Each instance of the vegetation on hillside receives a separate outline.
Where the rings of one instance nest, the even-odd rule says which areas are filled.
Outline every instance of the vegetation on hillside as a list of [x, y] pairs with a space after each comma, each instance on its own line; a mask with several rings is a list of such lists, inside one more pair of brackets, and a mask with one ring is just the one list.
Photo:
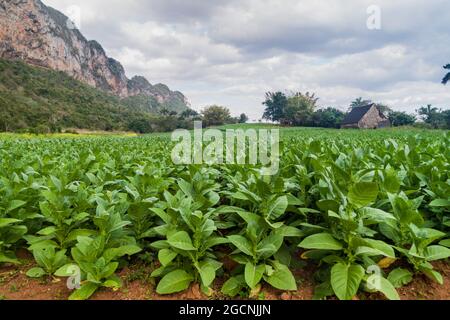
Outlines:
[[[179, 106], [172, 106], [168, 104], [161, 105], [152, 97], [137, 96], [121, 100], [117, 97], [75, 80], [62, 72], [31, 66], [21, 62], [0, 60], [0, 131], [28, 131], [45, 133], [50, 132], [56, 132], [66, 128], [74, 128], [111, 131], [116, 130], [134, 130], [136, 122], [146, 121], [149, 131], [166, 131], [170, 121], [173, 125], [174, 119], [166, 119], [158, 114], [160, 109], [179, 110]], [[185, 124], [177, 124], [178, 117], [175, 121], [175, 127], [183, 127]]]

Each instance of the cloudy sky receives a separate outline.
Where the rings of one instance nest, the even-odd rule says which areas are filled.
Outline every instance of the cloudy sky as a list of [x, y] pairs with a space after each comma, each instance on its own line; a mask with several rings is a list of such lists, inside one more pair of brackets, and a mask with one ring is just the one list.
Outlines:
[[[43, 0], [47, 4], [73, 17], [73, 5], [79, 7], [81, 32], [89, 39], [95, 39], [103, 45], [108, 55], [122, 62], [129, 76], [144, 75], [153, 83], [163, 82], [175, 90], [180, 90], [188, 97], [193, 107], [198, 110], [207, 105], [218, 104], [228, 106], [234, 115], [245, 112], [254, 120], [259, 119], [263, 111], [262, 103], [265, 91], [288, 90], [315, 92], [320, 98], [320, 106], [335, 106], [345, 110], [353, 99], [359, 96], [388, 104], [396, 109], [412, 112], [419, 106], [430, 103], [445, 108], [450, 108], [450, 85], [444, 87], [440, 82], [444, 75], [443, 65], [450, 62], [450, 0], [216, 0]], [[372, 5], [380, 8], [381, 28], [376, 28], [377, 14]]]

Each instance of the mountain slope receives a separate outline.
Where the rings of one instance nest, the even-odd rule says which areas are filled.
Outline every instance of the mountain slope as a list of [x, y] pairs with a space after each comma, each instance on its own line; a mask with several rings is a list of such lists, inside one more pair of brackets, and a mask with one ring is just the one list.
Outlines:
[[43, 127], [54, 130], [58, 128], [78, 128], [98, 130], [129, 130], [129, 124], [138, 119], [147, 119], [150, 123], [154, 120], [150, 114], [142, 112], [147, 110], [140, 110], [134, 106], [127, 105], [126, 100], [92, 87], [74, 79], [63, 72], [55, 71], [47, 68], [31, 66], [22, 62], [0, 59], [0, 131], [12, 131], [29, 128]]
[[[45, 67], [64, 72], [76, 79], [89, 85], [122, 98], [137, 96], [150, 97], [160, 105], [175, 111], [182, 111], [188, 108], [188, 101], [182, 93], [172, 91], [164, 85], [151, 85], [144, 77], [135, 77], [129, 80], [126, 76], [123, 66], [117, 61], [107, 56], [101, 45], [95, 41], [89, 41], [77, 30], [66, 16], [60, 12], [43, 4], [40, 0], [0, 0], [0, 58], [12, 60], [20, 60], [33, 65]], [[145, 109], [145, 105], [136, 107]]]

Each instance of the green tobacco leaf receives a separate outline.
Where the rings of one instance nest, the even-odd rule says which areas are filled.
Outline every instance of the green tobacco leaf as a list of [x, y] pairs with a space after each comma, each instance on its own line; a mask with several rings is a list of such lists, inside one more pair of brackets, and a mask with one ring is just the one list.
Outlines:
[[216, 270], [217, 268], [213, 265], [209, 263], [204, 263], [199, 267], [199, 272], [203, 286], [208, 287], [212, 284], [216, 276]]
[[184, 231], [181, 231], [169, 236], [167, 240], [170, 245], [178, 249], [179, 249], [187, 251], [193, 251], [197, 249], [193, 246], [192, 241], [188, 233]]
[[24, 206], [26, 203], [25, 201], [19, 200], [12, 200], [7, 209], [6, 212], [10, 212], [14, 210]]
[[33, 278], [39, 278], [47, 274], [46, 273], [43, 268], [37, 267], [29, 270], [28, 271], [26, 274], [28, 277]]
[[278, 197], [275, 201], [270, 204], [266, 217], [269, 221], [273, 221], [281, 217], [285, 212], [288, 206], [288, 200], [286, 196]]
[[338, 298], [341, 300], [351, 300], [357, 293], [362, 279], [365, 273], [364, 269], [362, 266], [354, 264], [352, 265], [342, 263], [338, 263], [332, 267], [331, 274], [331, 283], [333, 290]]
[[169, 273], [162, 278], [158, 285], [156, 290], [158, 294], [170, 294], [183, 291], [187, 289], [192, 281], [194, 280], [193, 276], [183, 270], [176, 270]]
[[38, 235], [46, 236], [50, 235], [56, 232], [57, 230], [57, 228], [53, 226], [49, 227], [43, 229], [36, 233], [40, 234]]
[[167, 266], [169, 264], [176, 258], [178, 254], [169, 249], [163, 249], [158, 252], [158, 258], [160, 262], [163, 266]]
[[272, 256], [279, 250], [283, 243], [283, 238], [281, 235], [277, 234], [272, 234], [259, 243], [257, 247], [257, 253], [261, 259], [266, 259], [271, 257]]
[[349, 202], [359, 208], [365, 207], [374, 202], [378, 195], [378, 187], [376, 183], [372, 182], [358, 182], [350, 188], [348, 195]]
[[365, 207], [365, 208], [360, 209], [361, 215], [362, 213], [362, 218], [365, 219], [372, 220], [376, 222], [387, 222], [387, 220], [390, 220], [395, 221], [396, 219], [392, 214], [379, 209], [369, 207]]
[[252, 289], [254, 289], [259, 283], [260, 282], [265, 271], [265, 265], [255, 265], [252, 263], [247, 263], [245, 267], [245, 280], [248, 286]]
[[80, 269], [76, 264], [70, 263], [72, 264], [67, 264], [59, 268], [54, 274], [55, 276], [60, 277], [68, 277], [76, 275], [76, 273], [80, 271]]
[[226, 281], [222, 287], [221, 292], [226, 295], [230, 297], [234, 297], [239, 294], [240, 291], [242, 290], [246, 283], [243, 275], [239, 275], [239, 276], [232, 277]]
[[329, 211], [338, 212], [339, 212], [339, 204], [337, 201], [333, 200], [321, 200], [317, 202], [317, 205], [320, 210], [326, 213]]
[[294, 277], [288, 267], [280, 263], [276, 263], [274, 266], [274, 272], [269, 276], [264, 277], [265, 281], [275, 288], [280, 290], [284, 290], [293, 291], [297, 290], [297, 285]]
[[450, 249], [443, 246], [435, 245], [427, 247], [425, 255], [428, 262], [429, 261], [433, 261], [445, 259], [449, 257], [450, 257]]
[[[365, 246], [373, 250], [366, 253], [371, 253], [371, 255], [381, 255], [392, 258], [395, 258], [395, 252], [393, 248], [391, 246], [384, 242], [379, 240], [368, 239], [364, 239], [363, 242]], [[358, 248], [357, 252], [360, 249]]]
[[252, 245], [249, 240], [242, 236], [236, 235], [231, 235], [233, 236], [228, 236], [228, 238], [232, 244], [236, 246], [239, 250], [246, 254], [250, 256], [253, 256], [253, 252]]
[[99, 285], [95, 283], [91, 282], [87, 282], [89, 283], [84, 284], [70, 295], [69, 300], [86, 300], [90, 298], [95, 292], [99, 287]]
[[413, 274], [409, 271], [405, 269], [401, 268], [397, 268], [390, 272], [388, 279], [392, 284], [395, 288], [400, 288], [409, 283], [413, 280]]
[[446, 239], [439, 242], [439, 244], [443, 246], [448, 247], [450, 248], [450, 239]]
[[398, 293], [393, 285], [390, 281], [379, 275], [374, 274], [368, 278], [367, 282], [373, 290], [374, 290], [378, 291], [382, 293], [390, 300], [400, 300], [400, 295], [399, 297]]
[[446, 199], [434, 199], [430, 204], [430, 206], [435, 207], [450, 207], [450, 200]]
[[320, 233], [322, 234], [318, 234], [312, 235], [303, 240], [298, 246], [307, 249], [331, 250], [342, 250], [343, 246], [341, 242], [337, 241], [331, 234], [327, 233]]
[[15, 223], [21, 222], [21, 220], [14, 219], [8, 218], [0, 218], [0, 228], [2, 228]]
[[420, 271], [424, 274], [430, 279], [436, 282], [441, 285], [445, 284], [444, 283], [444, 280], [441, 274], [438, 272], [430, 268], [423, 267], [419, 267]]

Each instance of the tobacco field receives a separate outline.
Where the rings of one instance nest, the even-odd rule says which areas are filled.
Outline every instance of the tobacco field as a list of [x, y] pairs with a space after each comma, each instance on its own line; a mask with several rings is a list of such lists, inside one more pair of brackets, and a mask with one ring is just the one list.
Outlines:
[[[81, 287], [72, 291], [69, 299], [80, 300], [89, 299], [97, 290], [115, 290], [123, 285], [117, 274], [122, 268], [144, 258], [153, 260], [155, 266], [149, 276], [154, 279], [157, 294], [166, 295], [184, 291], [196, 283], [205, 295], [213, 297], [217, 291], [226, 298], [256, 297], [264, 286], [290, 292], [303, 284], [292, 271], [308, 264], [314, 266], [315, 299], [336, 298], [349, 301], [360, 292], [377, 292], [386, 299], [399, 300], [398, 289], [411, 282], [417, 274], [443, 285], [444, 278], [432, 265], [438, 261], [448, 261], [450, 254], [450, 134], [445, 131], [391, 130], [353, 131], [288, 129], [282, 131], [280, 170], [275, 176], [263, 176], [257, 166], [222, 165], [173, 165], [170, 155], [173, 146], [168, 135], [131, 137], [38, 137], [0, 136], [0, 266], [20, 265], [17, 250], [26, 250], [35, 258], [34, 266], [27, 271], [28, 278], [71, 278], [78, 269]], [[231, 271], [222, 267], [227, 258], [235, 263]]]

